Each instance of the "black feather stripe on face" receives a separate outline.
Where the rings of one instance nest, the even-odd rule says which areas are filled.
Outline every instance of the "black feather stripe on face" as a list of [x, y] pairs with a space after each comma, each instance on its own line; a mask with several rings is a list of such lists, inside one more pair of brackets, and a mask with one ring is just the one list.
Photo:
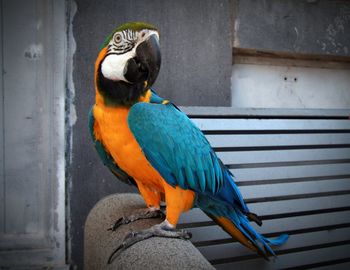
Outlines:
[[[108, 49], [107, 54], [117, 54], [117, 55], [126, 53], [130, 51], [134, 48], [137, 38], [137, 33], [133, 31], [128, 29], [120, 32], [115, 33], [112, 39], [111, 38], [111, 42], [108, 46]], [[116, 38], [119, 37], [119, 39]]]
[[134, 104], [138, 101], [140, 97], [144, 95], [147, 90], [143, 82], [131, 84], [123, 81], [114, 81], [104, 77], [101, 71], [101, 63], [98, 69], [97, 80], [97, 84], [98, 90], [104, 99], [105, 105], [116, 106], [121, 105], [126, 106], [130, 106]]

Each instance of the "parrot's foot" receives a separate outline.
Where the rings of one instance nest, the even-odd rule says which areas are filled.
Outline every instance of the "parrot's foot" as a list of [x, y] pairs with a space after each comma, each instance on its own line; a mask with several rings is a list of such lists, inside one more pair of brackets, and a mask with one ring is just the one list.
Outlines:
[[155, 225], [148, 229], [143, 230], [139, 232], [131, 232], [125, 237], [123, 241], [113, 252], [110, 256], [108, 260], [108, 265], [125, 250], [136, 243], [147, 239], [153, 237], [177, 238], [187, 240], [193, 237], [191, 233], [184, 230], [177, 230], [172, 227], [166, 219], [165, 221], [160, 224]]
[[148, 208], [146, 209], [140, 209], [132, 213], [130, 216], [126, 217], [122, 217], [115, 221], [115, 222], [108, 230], [114, 231], [120, 226], [124, 224], [128, 224], [137, 220], [144, 219], [157, 218], [161, 218], [165, 217], [165, 216], [161, 210], [154, 208]]

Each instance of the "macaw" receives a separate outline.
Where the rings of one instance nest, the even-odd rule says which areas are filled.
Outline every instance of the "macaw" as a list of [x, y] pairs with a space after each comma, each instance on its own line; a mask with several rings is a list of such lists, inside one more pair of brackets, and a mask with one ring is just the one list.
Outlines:
[[248, 221], [254, 221], [261, 226], [260, 218], [255, 214], [251, 213], [234, 181], [234, 177], [217, 156], [201, 131], [189, 118], [172, 103], [158, 96], [152, 88], [160, 70], [161, 58], [159, 43], [159, 31], [152, 25], [139, 22], [122, 24], [108, 36], [103, 44], [95, 63], [95, 83], [96, 99], [89, 116], [89, 128], [96, 149], [104, 163], [119, 179], [130, 184], [136, 185], [146, 203], [147, 208], [128, 217], [121, 217], [110, 229], [115, 230], [121, 225], [143, 218], [159, 217], [161, 199], [166, 201], [166, 217], [163, 222], [149, 229], [127, 236], [122, 244], [115, 252], [124, 249], [138, 241], [154, 236], [175, 237], [186, 239], [190, 238], [190, 233], [176, 229], [180, 214], [197, 206], [233, 237], [247, 247], [266, 258], [275, 254], [270, 245], [282, 245], [289, 237], [284, 234], [274, 239], [268, 239], [257, 232]]

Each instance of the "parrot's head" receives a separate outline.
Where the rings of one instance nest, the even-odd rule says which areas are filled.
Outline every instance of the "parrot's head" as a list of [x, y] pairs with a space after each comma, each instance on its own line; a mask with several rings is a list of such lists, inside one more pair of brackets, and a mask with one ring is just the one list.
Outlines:
[[132, 105], [152, 86], [156, 79], [160, 70], [161, 60], [158, 30], [150, 24], [138, 22], [132, 22], [121, 25], [106, 38], [95, 64], [95, 83], [97, 89], [104, 99], [106, 104], [117, 105]]

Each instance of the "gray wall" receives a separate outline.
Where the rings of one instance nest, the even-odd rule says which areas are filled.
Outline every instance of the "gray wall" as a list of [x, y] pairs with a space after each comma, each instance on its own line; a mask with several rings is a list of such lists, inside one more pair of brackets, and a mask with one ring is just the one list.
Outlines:
[[[350, 66], [349, 62], [350, 50], [350, 2], [321, 0], [285, 1], [271, 0], [267, 1], [245, 0], [236, 0], [236, 15], [234, 21], [234, 46], [239, 48], [262, 51], [272, 51], [281, 56], [303, 54], [307, 56], [299, 56], [299, 60], [294, 59], [277, 59], [265, 57], [260, 57], [258, 52], [255, 56], [234, 55], [234, 62], [231, 81], [232, 99], [231, 107], [260, 108], [350, 108]], [[323, 56], [327, 55], [330, 57], [310, 57], [310, 59], [322, 58], [335, 61], [322, 62], [314, 60], [302, 61], [312, 54]], [[334, 62], [341, 59], [343, 62]]]
[[350, 2], [345, 0], [334, 1], [326, 0], [290, 0], [286, 1], [274, 0], [236, 0], [236, 11], [234, 43], [235, 47], [277, 51], [283, 51], [301, 53], [324, 54], [328, 54], [340, 56], [350, 56]]
[[345, 68], [332, 68], [285, 66], [279, 66], [275, 63], [254, 65], [250, 64], [235, 64], [233, 67], [231, 83], [232, 95], [232, 107], [241, 108], [296, 108], [343, 109], [350, 108], [350, 64]]
[[65, 63], [66, 25], [65, 2], [53, 0], [15, 0], [11, 1], [0, 1], [0, 191], [0, 269], [36, 269], [64, 267], [65, 261], [65, 196], [64, 145]]
[[83, 227], [87, 214], [96, 202], [107, 194], [130, 191], [129, 187], [116, 180], [102, 163], [95, 152], [88, 133], [87, 120], [88, 111], [94, 102], [93, 72], [95, 59], [106, 36], [120, 24], [129, 21], [147, 21], [159, 27], [161, 36], [162, 66], [155, 88], [159, 94], [170, 99], [178, 105], [197, 105], [230, 106], [230, 83], [232, 59], [231, 54], [231, 10], [230, 1], [224, 0], [218, 1], [204, 0], [188, 1], [137, 0], [129, 1], [118, 1], [112, 0], [104, 1], [77, 1], [77, 12], [74, 17], [73, 24], [73, 33], [76, 44], [76, 50], [73, 61], [73, 79], [75, 91], [74, 105], [76, 110], [77, 120], [73, 129], [73, 144], [72, 161], [69, 172], [71, 185], [69, 197], [71, 209], [71, 240], [72, 246], [71, 263], [82, 267], [83, 237]]

